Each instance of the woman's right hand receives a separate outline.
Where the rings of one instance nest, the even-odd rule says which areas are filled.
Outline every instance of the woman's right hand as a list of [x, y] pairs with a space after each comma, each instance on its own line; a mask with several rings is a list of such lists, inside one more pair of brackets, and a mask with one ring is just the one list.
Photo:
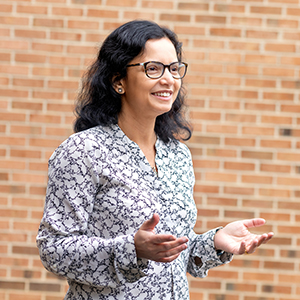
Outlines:
[[134, 239], [137, 256], [139, 258], [143, 258], [155, 261], [164, 263], [173, 261], [179, 256], [181, 252], [187, 248], [188, 237], [183, 237], [177, 238], [170, 234], [155, 234], [154, 230], [159, 221], [159, 217], [158, 214], [154, 213], [151, 219], [144, 222], [140, 228], [136, 233]]

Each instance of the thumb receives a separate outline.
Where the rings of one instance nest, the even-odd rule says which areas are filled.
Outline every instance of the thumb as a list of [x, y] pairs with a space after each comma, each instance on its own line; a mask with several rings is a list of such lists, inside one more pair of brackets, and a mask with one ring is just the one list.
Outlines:
[[154, 213], [151, 219], [145, 221], [140, 228], [142, 230], [149, 231], [153, 231], [155, 227], [158, 223], [159, 221], [159, 215], [156, 213]]

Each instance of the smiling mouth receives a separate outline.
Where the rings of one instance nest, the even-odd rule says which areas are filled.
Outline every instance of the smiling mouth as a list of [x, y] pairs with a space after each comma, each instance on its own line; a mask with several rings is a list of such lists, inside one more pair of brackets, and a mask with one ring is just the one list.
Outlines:
[[169, 92], [164, 92], [160, 93], [152, 93], [156, 96], [161, 97], [170, 97], [171, 95], [171, 93]]

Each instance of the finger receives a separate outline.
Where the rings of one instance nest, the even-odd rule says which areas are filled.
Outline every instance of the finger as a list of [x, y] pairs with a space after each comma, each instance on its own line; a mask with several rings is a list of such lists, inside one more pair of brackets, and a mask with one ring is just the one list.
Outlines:
[[246, 250], [246, 243], [245, 242], [241, 242], [240, 248], [238, 252], [239, 255], [245, 254]]
[[177, 257], [181, 254], [179, 252], [178, 254], [168, 257], [162, 257], [162, 258], [158, 260], [158, 262], [167, 263], [171, 262], [177, 258], [179, 258]]
[[172, 258], [173, 256], [177, 256], [183, 251], [188, 248], [186, 244], [183, 244], [177, 247], [169, 249], [171, 250], [159, 252], [157, 254], [158, 258], [159, 257], [162, 259]]
[[263, 225], [267, 222], [264, 219], [260, 218], [255, 218], [253, 219], [243, 220], [243, 224], [248, 228], [258, 227]]
[[155, 244], [159, 244], [171, 242], [176, 240], [176, 237], [172, 235], [168, 234], [156, 234], [158, 235], [154, 235], [151, 239], [151, 242]]
[[154, 230], [155, 226], [158, 224], [159, 220], [159, 215], [156, 213], [154, 213], [151, 219], [145, 221], [140, 228], [141, 230], [150, 231]]
[[186, 237], [176, 238], [175, 236], [171, 235], [170, 235], [159, 234], [152, 237], [152, 242], [163, 247], [166, 247], [166, 250], [173, 248], [181, 244], [188, 242], [188, 238]]
[[256, 249], [258, 246], [258, 240], [254, 239], [256, 240], [253, 240], [251, 244], [249, 244], [251, 245], [247, 247], [245, 252], [246, 254], [250, 254], [254, 253]]

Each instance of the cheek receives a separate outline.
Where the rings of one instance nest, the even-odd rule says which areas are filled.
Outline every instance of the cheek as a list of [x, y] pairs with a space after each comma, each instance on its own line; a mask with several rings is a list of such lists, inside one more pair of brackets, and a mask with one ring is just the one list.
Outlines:
[[174, 101], [178, 95], [179, 92], [181, 87], [181, 82], [178, 82], [175, 86], [174, 97], [175, 98]]

